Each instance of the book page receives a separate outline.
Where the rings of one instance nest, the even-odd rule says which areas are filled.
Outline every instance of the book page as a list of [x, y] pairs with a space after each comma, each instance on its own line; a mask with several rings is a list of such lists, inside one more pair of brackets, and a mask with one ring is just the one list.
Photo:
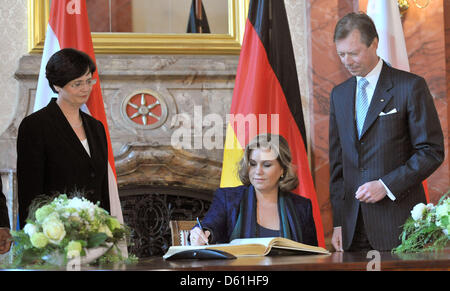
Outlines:
[[237, 257], [244, 256], [262, 256], [267, 253], [267, 249], [264, 245], [260, 244], [217, 244], [213, 245], [191, 246], [171, 246], [163, 257], [163, 258], [167, 258], [179, 252], [190, 250], [210, 249], [223, 251], [231, 254]]
[[285, 249], [324, 254], [329, 254], [329, 251], [323, 248], [308, 245], [300, 243], [281, 237], [269, 237], [267, 238], [247, 238], [233, 239], [230, 243], [226, 244], [205, 245], [199, 246], [171, 246], [168, 251], [164, 256], [164, 258], [169, 257], [174, 254], [179, 252], [188, 250], [211, 249], [225, 251], [237, 257], [244, 256], [263, 256], [268, 254], [272, 248], [276, 248]]
[[241, 238], [232, 240], [229, 244], [231, 245], [235, 245], [254, 244], [260, 244], [266, 246], [264, 247], [269, 247], [273, 241], [277, 239], [277, 237], [269, 237], [265, 238]]

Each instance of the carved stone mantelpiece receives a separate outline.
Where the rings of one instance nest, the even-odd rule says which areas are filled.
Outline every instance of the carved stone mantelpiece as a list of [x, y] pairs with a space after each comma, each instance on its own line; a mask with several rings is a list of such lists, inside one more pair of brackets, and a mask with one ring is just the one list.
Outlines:
[[220, 182], [220, 178], [222, 163], [192, 153], [181, 149], [176, 149], [170, 146], [133, 145], [129, 145], [123, 153], [116, 157], [116, 167], [119, 189], [132, 185], [138, 186], [159, 187], [181, 187], [189, 189], [194, 189], [212, 191], [216, 189]]

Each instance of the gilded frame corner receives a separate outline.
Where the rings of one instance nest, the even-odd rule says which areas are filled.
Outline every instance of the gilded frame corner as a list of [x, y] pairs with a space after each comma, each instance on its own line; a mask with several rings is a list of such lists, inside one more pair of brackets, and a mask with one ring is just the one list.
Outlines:
[[[95, 53], [102, 54], [239, 54], [245, 29], [245, 24], [248, 12], [249, 0], [228, 0], [229, 4], [229, 34], [169, 34], [123, 33], [92, 33], [92, 37]], [[28, 43], [28, 47], [29, 53], [42, 53], [44, 45], [46, 32], [49, 16], [50, 4], [49, 0], [28, 0], [28, 24], [29, 28]]]

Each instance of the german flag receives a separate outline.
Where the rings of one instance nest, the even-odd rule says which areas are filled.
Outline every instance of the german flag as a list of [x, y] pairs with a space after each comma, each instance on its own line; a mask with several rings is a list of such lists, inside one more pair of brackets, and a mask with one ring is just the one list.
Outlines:
[[227, 123], [227, 127], [221, 181], [221, 187], [234, 187], [242, 184], [237, 175], [236, 165], [242, 157], [243, 150], [250, 140], [259, 134], [270, 133], [282, 135], [288, 142], [293, 156], [293, 163], [297, 168], [297, 172], [300, 184], [293, 192], [311, 200], [313, 207], [313, 212], [319, 246], [325, 247], [324, 236], [320, 211], [312, 178], [309, 167], [306, 149], [306, 135], [298, 79], [289, 28], [284, 1], [274, 0], [251, 0], [237, 72], [230, 113]]

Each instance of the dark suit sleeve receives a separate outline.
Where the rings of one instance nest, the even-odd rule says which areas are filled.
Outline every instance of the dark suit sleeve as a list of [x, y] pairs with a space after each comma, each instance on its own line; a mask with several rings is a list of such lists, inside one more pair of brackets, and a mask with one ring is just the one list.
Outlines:
[[227, 231], [227, 225], [226, 194], [226, 189], [219, 188], [215, 191], [213, 200], [209, 209], [202, 222], [202, 226], [205, 230], [209, 230], [211, 232], [210, 241], [211, 243], [224, 242], [228, 242]]
[[413, 79], [411, 87], [410, 95], [407, 99], [407, 119], [413, 154], [405, 163], [381, 178], [386, 185], [392, 192], [396, 196], [406, 193], [409, 188], [419, 184], [435, 171], [444, 160], [444, 144], [443, 135], [438, 115], [431, 95], [424, 79], [420, 77]]
[[18, 190], [19, 212], [19, 218], [21, 227], [25, 226], [25, 221], [28, 215], [28, 209], [33, 199], [38, 195], [44, 194], [44, 188], [45, 156], [44, 143], [39, 125], [34, 124], [25, 118], [19, 126], [17, 142], [17, 176]]
[[0, 227], [5, 227], [10, 228], [9, 218], [7, 205], [6, 204], [6, 198], [2, 191], [2, 182], [0, 177]]
[[329, 151], [330, 173], [330, 201], [332, 205], [333, 215], [333, 227], [342, 226], [342, 204], [344, 197], [344, 180], [343, 176], [342, 153], [341, 143], [340, 141], [337, 123], [335, 114], [333, 97], [334, 95], [334, 88], [330, 98], [330, 109], [329, 132]]

